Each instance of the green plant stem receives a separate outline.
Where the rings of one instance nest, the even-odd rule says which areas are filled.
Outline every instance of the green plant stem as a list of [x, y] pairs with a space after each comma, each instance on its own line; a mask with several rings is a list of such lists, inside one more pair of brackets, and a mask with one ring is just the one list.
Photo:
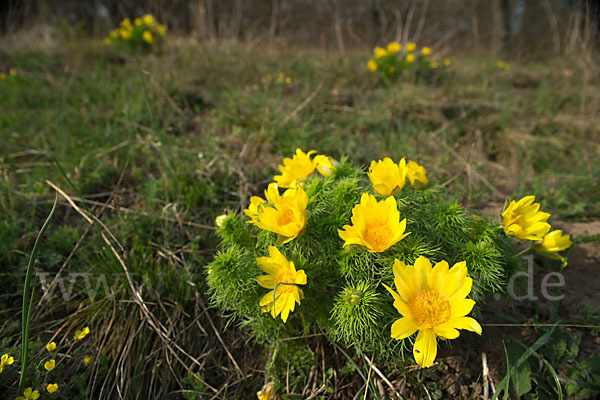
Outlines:
[[31, 288], [31, 283], [33, 267], [41, 238], [54, 214], [59, 196], [55, 195], [55, 200], [50, 213], [44, 223], [38, 234], [31, 253], [26, 273], [25, 282], [23, 292], [22, 315], [22, 343], [21, 366], [21, 372], [18, 389], [18, 394], [22, 393], [25, 382], [26, 372], [28, 365], [28, 352], [29, 326], [34, 292]]

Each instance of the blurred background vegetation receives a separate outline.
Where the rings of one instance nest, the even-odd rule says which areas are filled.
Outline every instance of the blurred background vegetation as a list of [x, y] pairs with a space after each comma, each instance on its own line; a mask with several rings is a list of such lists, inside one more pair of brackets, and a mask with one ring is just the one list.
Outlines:
[[512, 57], [539, 58], [551, 53], [562, 54], [579, 51], [578, 37], [582, 36], [588, 41], [594, 36], [600, 21], [600, 2], [587, 0], [390, 0], [150, 0], [95, 0], [75, 2], [68, 0], [7, 0], [0, 5], [0, 31], [7, 33], [29, 28], [39, 29], [44, 35], [104, 35], [117, 23], [125, 17], [149, 13], [168, 25], [172, 32], [200, 40], [231, 39], [250, 41], [268, 40], [330, 49], [337, 48], [341, 51], [354, 47], [371, 48], [378, 43], [394, 38], [404, 42], [409, 40], [428, 44], [433, 47], [450, 46], [455, 50], [470, 52], [484, 49], [494, 55], [505, 53]]

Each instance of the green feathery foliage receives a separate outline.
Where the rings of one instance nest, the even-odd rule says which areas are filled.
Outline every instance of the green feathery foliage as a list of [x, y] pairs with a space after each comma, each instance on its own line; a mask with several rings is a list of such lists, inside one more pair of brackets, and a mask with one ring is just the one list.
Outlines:
[[499, 224], [478, 216], [467, 216], [462, 206], [455, 199], [447, 199], [443, 187], [433, 186], [418, 189], [408, 184], [395, 195], [401, 219], [406, 218], [408, 236], [381, 253], [373, 253], [354, 245], [344, 248], [338, 231], [351, 222], [353, 208], [360, 200], [364, 192], [372, 193], [371, 183], [363, 170], [345, 159], [339, 165], [328, 178], [314, 174], [301, 182], [308, 198], [307, 209], [308, 220], [303, 232], [297, 237], [278, 248], [288, 261], [293, 262], [296, 270], [303, 270], [307, 277], [307, 284], [299, 286], [304, 296], [285, 322], [261, 311], [259, 301], [269, 291], [258, 284], [257, 278], [264, 274], [255, 259], [269, 255], [268, 247], [276, 245], [277, 235], [250, 224], [247, 217], [230, 212], [218, 231], [222, 249], [207, 267], [207, 280], [213, 304], [221, 307], [224, 313], [248, 328], [251, 335], [259, 342], [275, 344], [279, 339], [323, 331], [334, 341], [366, 351], [375, 351], [380, 358], [390, 357], [403, 358], [405, 349], [414, 342], [414, 336], [398, 342], [390, 337], [390, 326], [400, 316], [393, 306], [393, 297], [383, 288], [382, 283], [394, 288], [393, 264], [396, 259], [412, 266], [417, 258], [423, 256], [435, 263], [444, 260], [451, 265], [464, 260], [475, 285], [469, 296], [481, 302], [487, 292], [503, 290], [508, 275], [520, 266], [512, 240], [506, 237]]

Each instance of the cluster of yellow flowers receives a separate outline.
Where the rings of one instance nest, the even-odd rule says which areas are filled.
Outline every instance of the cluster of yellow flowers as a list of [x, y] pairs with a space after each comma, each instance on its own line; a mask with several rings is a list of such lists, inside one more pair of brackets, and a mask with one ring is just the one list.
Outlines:
[[570, 235], [563, 235], [561, 230], [551, 230], [551, 226], [547, 221], [551, 214], [540, 211], [540, 203], [534, 203], [536, 196], [527, 196], [517, 201], [512, 200], [510, 203], [507, 203], [502, 213], [502, 219], [504, 230], [507, 235], [519, 239], [532, 241], [534, 250], [545, 257], [560, 260], [564, 263], [564, 257], [558, 253], [569, 248], [573, 243], [570, 239]]
[[10, 68], [8, 72], [8, 74], [4, 72], [0, 72], [0, 80], [5, 80], [16, 77], [17, 76], [17, 72], [15, 68]]
[[[466, 298], [470, 293], [473, 281], [467, 275], [467, 267], [465, 262], [456, 263], [451, 269], [444, 260], [433, 266], [427, 258], [419, 257], [413, 266], [409, 266], [396, 259], [393, 266], [396, 292], [386, 286], [394, 298], [394, 305], [402, 317], [391, 326], [391, 337], [402, 340], [419, 330], [413, 351], [416, 362], [425, 368], [432, 365], [437, 353], [437, 335], [450, 340], [459, 336], [457, 328], [481, 333], [481, 326], [473, 319], [467, 316], [475, 305], [474, 301]], [[342, 247], [353, 246], [375, 253], [382, 253], [411, 233], [406, 230], [406, 219], [401, 219], [396, 200], [393, 196], [404, 186], [407, 179], [412, 184], [424, 185], [428, 183], [425, 169], [417, 163], [403, 159], [397, 164], [388, 158], [372, 162], [368, 175], [376, 193], [387, 198], [380, 201], [372, 194], [364, 192], [359, 203], [352, 209], [351, 225], [345, 225], [337, 232], [344, 242]], [[325, 155], [317, 155], [311, 158], [315, 151], [304, 152], [298, 148], [293, 158], [285, 158], [279, 168], [282, 174], [274, 177], [276, 183], [271, 183], [265, 193], [266, 200], [259, 197], [252, 197], [250, 205], [245, 211], [252, 224], [279, 235], [277, 247], [289, 242], [302, 234], [308, 220], [306, 208], [308, 198], [302, 187], [302, 181], [316, 169], [324, 176], [330, 176], [339, 163]], [[258, 277], [258, 284], [270, 291], [261, 298], [259, 304], [263, 312], [269, 312], [274, 319], [280, 314], [284, 323], [303, 298], [303, 291], [298, 286], [308, 284], [304, 270], [296, 270], [293, 262], [286, 259], [276, 246], [269, 246], [269, 257], [257, 257], [258, 266], [267, 274]], [[282, 195], [279, 194], [279, 187], [289, 188]]]
[[119, 27], [110, 32], [109, 36], [104, 39], [105, 45], [125, 44], [131, 47], [139, 46], [146, 48], [164, 39], [166, 32], [166, 26], [157, 22], [152, 15], [147, 14], [142, 17], [134, 19], [133, 24], [129, 18], [126, 18], [121, 22]]
[[294, 79], [290, 76], [286, 76], [285, 72], [281, 72], [276, 76], [278, 77], [273, 77], [271, 74], [267, 74], [267, 75], [261, 78], [261, 82], [263, 85], [267, 85], [273, 82], [277, 84], [284, 84], [288, 85], [292, 84], [293, 80]]
[[[57, 343], [53, 341], [45, 345], [46, 351], [50, 354], [49, 359], [43, 363], [44, 369], [48, 372], [52, 371], [57, 366], [56, 361], [51, 354], [57, 350]], [[40, 398], [40, 393], [38, 390], [34, 390], [32, 387], [24, 388], [22, 395], [16, 397], [16, 400], [34, 400]], [[0, 359], [0, 372], [1, 374], [5, 366], [12, 365], [14, 362], [14, 358], [5, 353]], [[82, 340], [91, 332], [89, 327], [86, 326], [82, 329], [76, 331], [73, 337], [74, 340]], [[44, 386], [47, 392], [51, 394], [57, 392], [59, 388], [58, 383], [45, 383]], [[87, 366], [91, 361], [91, 357], [87, 356], [83, 360], [84, 365]]]
[[424, 46], [418, 51], [415, 43], [410, 42], [403, 47], [399, 42], [393, 41], [388, 44], [386, 48], [380, 47], [375, 47], [374, 51], [374, 55], [367, 63], [367, 69], [372, 72], [379, 72], [381, 76], [387, 79], [395, 79], [405, 70], [410, 68], [417, 69], [433, 69], [437, 68], [441, 65], [448, 67], [451, 62], [449, 58], [444, 58], [441, 63], [437, 61], [432, 61], [430, 57], [433, 54], [431, 48]]

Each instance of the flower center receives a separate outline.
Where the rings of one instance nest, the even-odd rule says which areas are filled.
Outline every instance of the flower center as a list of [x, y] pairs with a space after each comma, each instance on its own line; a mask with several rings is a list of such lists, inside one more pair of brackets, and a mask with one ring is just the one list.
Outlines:
[[410, 301], [409, 306], [414, 318], [416, 319], [419, 325], [425, 325], [428, 327], [434, 327], [442, 324], [449, 320], [451, 315], [450, 305], [449, 302], [436, 291], [427, 289], [415, 295]]
[[373, 224], [367, 226], [363, 234], [364, 241], [372, 247], [372, 249], [377, 250], [387, 248], [391, 238], [392, 234], [388, 226], [379, 223]]
[[295, 280], [295, 275], [290, 272], [282, 272], [276, 276], [276, 281], [279, 285], [277, 288], [277, 292], [282, 293], [289, 293], [293, 291], [296, 286], [293, 284]]
[[280, 214], [277, 220], [277, 222], [279, 226], [283, 226], [288, 224], [293, 221], [294, 221], [295, 217], [293, 212], [290, 208], [284, 212]]

